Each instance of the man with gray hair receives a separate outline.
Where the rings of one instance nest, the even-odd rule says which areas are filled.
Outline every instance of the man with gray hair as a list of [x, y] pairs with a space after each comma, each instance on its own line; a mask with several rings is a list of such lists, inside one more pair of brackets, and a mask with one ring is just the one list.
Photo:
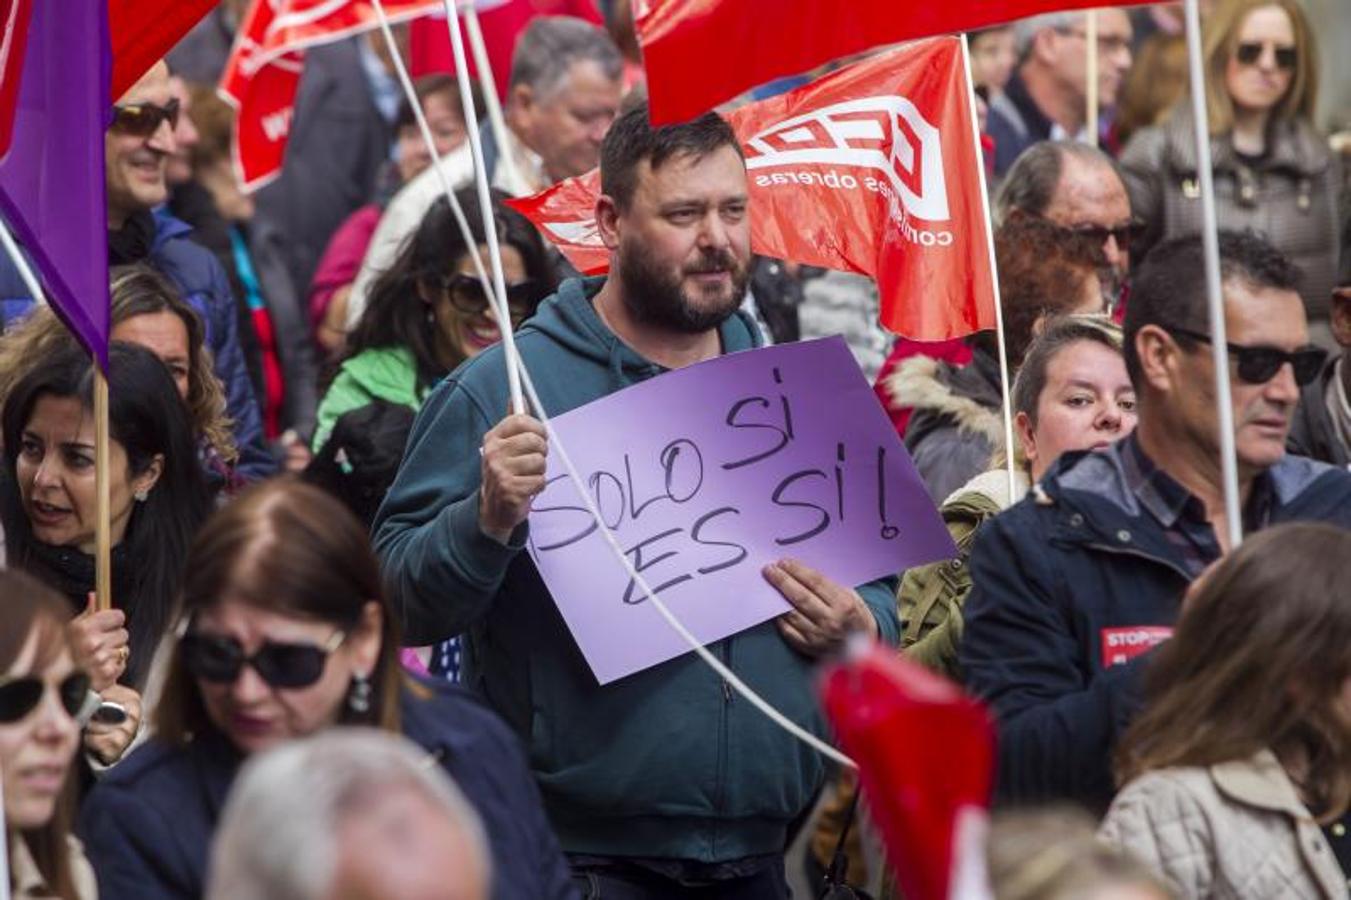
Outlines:
[[[507, 147], [489, 144], [485, 127], [485, 157], [491, 185], [517, 197], [533, 194], [558, 181], [585, 173], [598, 166], [600, 143], [619, 109], [624, 60], [605, 31], [579, 18], [564, 16], [545, 16], [534, 19], [520, 37], [514, 50], [505, 114]], [[430, 168], [412, 180], [391, 200], [375, 232], [348, 300], [348, 328], [355, 325], [365, 307], [369, 289], [377, 276], [390, 267], [403, 240], [416, 229], [431, 204], [444, 193], [436, 169]], [[473, 183], [472, 150], [467, 143], [437, 162], [454, 190]]]
[[1092, 145], [1069, 140], [1039, 141], [1029, 146], [1009, 170], [994, 198], [994, 216], [999, 224], [1020, 216], [1043, 219], [1068, 231], [1093, 238], [1094, 243], [1100, 243], [1109, 270], [1103, 273], [1104, 288], [1113, 302], [1121, 298], [1130, 263], [1130, 245], [1140, 228], [1132, 217], [1129, 197], [1114, 160]]
[[482, 824], [474, 810], [438, 764], [430, 764], [424, 751], [403, 737], [371, 729], [334, 728], [308, 739], [292, 742], [249, 761], [232, 790], [222, 816], [213, 848], [206, 898], [218, 900], [487, 900], [491, 883], [490, 858]]
[[[1061, 11], [1021, 20], [1014, 27], [1019, 63], [1004, 92], [990, 103], [987, 131], [995, 143], [995, 173], [1002, 178], [1023, 151], [1036, 141], [1067, 138], [1094, 142], [1086, 130], [1087, 104], [1087, 65], [1085, 13]], [[1096, 75], [1100, 108], [1112, 108], [1131, 61], [1132, 26], [1125, 10], [1110, 8], [1097, 11], [1098, 70]]]

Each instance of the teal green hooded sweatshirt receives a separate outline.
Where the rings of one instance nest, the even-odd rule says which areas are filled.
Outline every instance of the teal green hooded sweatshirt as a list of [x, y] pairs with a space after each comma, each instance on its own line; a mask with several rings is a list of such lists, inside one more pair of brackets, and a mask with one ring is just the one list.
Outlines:
[[[409, 644], [424, 644], [468, 632], [467, 679], [523, 737], [553, 825], [567, 853], [721, 862], [785, 850], [788, 825], [806, 810], [826, 774], [826, 762], [739, 697], [692, 652], [607, 685], [599, 687], [524, 547], [526, 525], [519, 527], [507, 546], [483, 534], [478, 527], [479, 450], [484, 434], [507, 412], [508, 392], [503, 353], [499, 345], [460, 366], [428, 397], [413, 427], [401, 469], [375, 520], [375, 541]], [[604, 279], [568, 280], [519, 331], [516, 340], [550, 417], [665, 371], [637, 355], [604, 326], [590, 302]], [[826, 733], [815, 696], [812, 661], [792, 651], [770, 621], [713, 644], [709, 648], [782, 713], [820, 735]], [[860, 587], [885, 639], [894, 644], [898, 636], [893, 578]], [[763, 341], [753, 320], [739, 312], [719, 326], [724, 353], [752, 349]]]

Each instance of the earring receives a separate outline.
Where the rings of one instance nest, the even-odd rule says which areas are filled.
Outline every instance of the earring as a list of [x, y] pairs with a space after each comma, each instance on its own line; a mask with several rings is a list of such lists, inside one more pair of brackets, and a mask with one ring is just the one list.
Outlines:
[[149, 494], [148, 490], [141, 489], [134, 492], [134, 497], [135, 501], [143, 503], [147, 501]]
[[372, 689], [368, 676], [358, 673], [353, 676], [347, 700], [348, 705], [352, 712], [361, 715], [369, 713]]

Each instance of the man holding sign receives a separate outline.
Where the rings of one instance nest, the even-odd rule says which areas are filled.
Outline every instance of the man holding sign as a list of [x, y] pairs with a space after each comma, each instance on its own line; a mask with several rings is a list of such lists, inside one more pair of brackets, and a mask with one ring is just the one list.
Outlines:
[[[525, 738], [551, 819], [580, 879], [636, 897], [665, 897], [705, 888], [721, 897], [785, 896], [783, 855], [790, 823], [805, 811], [825, 773], [822, 759], [754, 710], [690, 653], [601, 686], [585, 662], [526, 549], [531, 502], [546, 488], [547, 442], [542, 425], [530, 416], [507, 415], [507, 383], [502, 348], [492, 348], [452, 374], [427, 401], [416, 423], [401, 470], [375, 522], [375, 542], [402, 608], [407, 640], [421, 644], [469, 631], [468, 678]], [[740, 311], [750, 255], [747, 175], [737, 138], [726, 122], [712, 114], [682, 125], [652, 129], [641, 105], [618, 117], [602, 147], [598, 232], [612, 256], [610, 278], [568, 281], [518, 334], [517, 343], [551, 417], [669, 371], [762, 344], [756, 325]], [[710, 650], [789, 718], [823, 733], [810, 684], [813, 659], [839, 648], [849, 632], [861, 631], [895, 643], [898, 625], [889, 579], [851, 590], [798, 561], [782, 560], [763, 573], [792, 611], [710, 645]]]

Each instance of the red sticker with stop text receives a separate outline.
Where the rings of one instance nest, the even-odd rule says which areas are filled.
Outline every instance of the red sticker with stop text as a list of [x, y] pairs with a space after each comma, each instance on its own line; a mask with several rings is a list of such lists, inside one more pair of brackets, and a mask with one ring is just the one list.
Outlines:
[[1101, 629], [1101, 658], [1103, 668], [1124, 664], [1137, 657], [1171, 637], [1174, 628], [1167, 626], [1128, 626]]

